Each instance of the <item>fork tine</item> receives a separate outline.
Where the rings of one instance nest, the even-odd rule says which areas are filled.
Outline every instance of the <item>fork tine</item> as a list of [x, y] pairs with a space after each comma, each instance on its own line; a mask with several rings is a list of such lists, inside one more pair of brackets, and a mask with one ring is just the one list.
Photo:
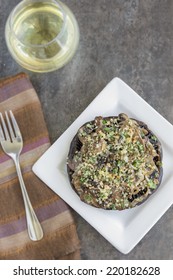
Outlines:
[[4, 141], [5, 140], [4, 135], [1, 124], [0, 125], [0, 141]]
[[0, 113], [0, 116], [2, 125], [5, 135], [6, 140], [10, 140], [9, 134], [4, 120], [2, 113]]
[[10, 134], [12, 140], [16, 139], [15, 138], [12, 126], [10, 121], [8, 115], [7, 111], [5, 111], [6, 120], [7, 120], [8, 127]]
[[11, 118], [11, 119], [13, 126], [16, 137], [17, 136], [21, 138], [22, 138], [20, 131], [20, 130], [17, 123], [12, 111], [11, 110], [9, 111]]

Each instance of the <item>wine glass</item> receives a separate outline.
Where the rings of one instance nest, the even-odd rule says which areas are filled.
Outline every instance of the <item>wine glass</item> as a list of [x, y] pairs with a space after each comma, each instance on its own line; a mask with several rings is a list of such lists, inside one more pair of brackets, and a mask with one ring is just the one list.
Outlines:
[[11, 12], [7, 20], [5, 30], [5, 37], [8, 49], [15, 61], [23, 67], [31, 71], [40, 72], [49, 72], [58, 69], [68, 63], [74, 55], [78, 46], [79, 40], [79, 30], [77, 22], [73, 13], [66, 5], [58, 0], [22, 0]]

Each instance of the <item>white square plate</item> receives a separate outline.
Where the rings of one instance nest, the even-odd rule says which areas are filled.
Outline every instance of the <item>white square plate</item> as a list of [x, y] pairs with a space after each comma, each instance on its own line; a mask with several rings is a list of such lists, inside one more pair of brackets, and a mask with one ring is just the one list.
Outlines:
[[[157, 112], [126, 84], [118, 78], [114, 78], [71, 125], [61, 136], [44, 154], [33, 166], [33, 170], [38, 177], [43, 181], [56, 193], [65, 201], [89, 223], [114, 246], [121, 252], [125, 254], [129, 253], [134, 247], [173, 203], [173, 174], [172, 170], [173, 162], [173, 126]], [[163, 177], [161, 185], [155, 193], [145, 202], [141, 205], [135, 208], [122, 211], [97, 209], [82, 202], [71, 187], [68, 178], [66, 168], [66, 161], [71, 141], [80, 126], [86, 122], [91, 120], [99, 115], [104, 116], [117, 115], [122, 112], [132, 117], [145, 122], [149, 127], [158, 137], [162, 145], [163, 151]]]

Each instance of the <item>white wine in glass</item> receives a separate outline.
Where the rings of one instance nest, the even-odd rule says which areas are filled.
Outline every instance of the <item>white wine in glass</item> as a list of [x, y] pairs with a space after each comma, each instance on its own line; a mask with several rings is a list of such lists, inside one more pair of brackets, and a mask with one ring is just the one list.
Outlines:
[[8, 18], [5, 31], [7, 45], [10, 52], [13, 57], [20, 65], [29, 70], [37, 72], [47, 72], [55, 70], [65, 65], [72, 58], [76, 51], [79, 41], [79, 31], [77, 22], [73, 14], [67, 6], [59, 1], [55, 0], [24, 0], [15, 7]]

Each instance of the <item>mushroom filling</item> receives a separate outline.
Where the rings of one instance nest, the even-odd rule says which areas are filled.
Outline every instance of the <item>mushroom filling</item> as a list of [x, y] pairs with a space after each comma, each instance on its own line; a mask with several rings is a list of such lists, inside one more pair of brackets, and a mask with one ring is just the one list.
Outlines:
[[148, 130], [147, 126], [131, 118], [124, 114], [121, 114], [117, 117], [110, 117], [106, 118], [100, 117], [96, 117], [94, 121], [87, 123], [78, 130], [77, 136], [81, 144], [80, 149], [76, 149], [72, 159], [68, 161], [68, 165], [71, 171], [71, 183], [82, 200], [96, 207], [107, 209], [116, 209], [120, 210], [133, 207], [145, 200], [158, 186], [160, 182], [161, 154], [160, 147], [157, 137]]

